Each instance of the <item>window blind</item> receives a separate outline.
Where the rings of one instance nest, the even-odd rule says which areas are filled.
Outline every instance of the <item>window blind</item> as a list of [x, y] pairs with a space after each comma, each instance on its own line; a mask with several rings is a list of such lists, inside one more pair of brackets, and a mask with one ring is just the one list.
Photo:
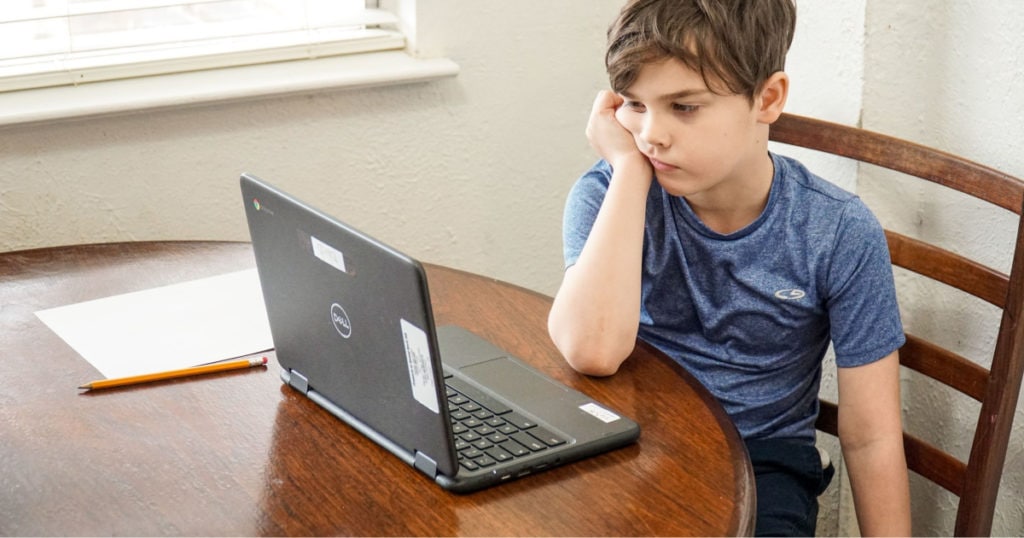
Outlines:
[[363, 0], [3, 0], [0, 14], [0, 92], [223, 67], [403, 48], [405, 44], [394, 16], [388, 12], [366, 8]]

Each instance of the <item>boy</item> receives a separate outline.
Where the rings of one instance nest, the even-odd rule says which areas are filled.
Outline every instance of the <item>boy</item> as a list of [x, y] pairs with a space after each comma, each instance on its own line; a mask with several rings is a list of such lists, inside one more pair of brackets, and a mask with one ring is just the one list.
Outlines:
[[754, 466], [758, 497], [757, 534], [814, 535], [819, 495], [827, 485], [832, 471], [813, 444], [821, 361], [831, 340], [838, 367], [840, 436], [862, 534], [909, 535], [909, 491], [902, 441], [897, 351], [904, 341], [885, 238], [877, 221], [858, 198], [809, 173], [799, 162], [767, 152], [768, 129], [783, 110], [790, 84], [783, 66], [796, 24], [793, 0], [630, 0], [610, 28], [606, 62], [612, 89], [596, 96], [586, 135], [602, 159], [576, 183], [567, 201], [564, 227], [566, 271], [548, 319], [551, 338], [573, 368], [588, 375], [612, 375], [632, 351], [637, 336], [651, 343], [688, 369], [719, 399], [744, 438]]

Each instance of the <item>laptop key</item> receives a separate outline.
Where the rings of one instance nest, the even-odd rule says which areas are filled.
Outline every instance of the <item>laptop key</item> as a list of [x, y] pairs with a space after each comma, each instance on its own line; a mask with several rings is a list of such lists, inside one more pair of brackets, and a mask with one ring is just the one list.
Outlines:
[[515, 426], [523, 430], [535, 427], [537, 424], [531, 420], [514, 411], [509, 414], [502, 416], [502, 419]]
[[546, 429], [539, 426], [532, 429], [528, 432], [531, 436], [535, 437], [547, 445], [552, 447], [564, 444], [566, 440]]
[[518, 431], [518, 429], [511, 425], [507, 424], [503, 424], [496, 428], [497, 431], [504, 434], [509, 435]]
[[472, 460], [472, 461], [481, 467], [488, 467], [496, 464], [496, 461], [489, 456], [485, 455]]
[[547, 445], [525, 432], [518, 432], [511, 435], [510, 437], [527, 448], [535, 452], [547, 449]]
[[495, 446], [485, 450], [485, 453], [498, 462], [503, 462], [512, 459], [513, 455], [503, 449], [499, 447]]
[[458, 378], [454, 377], [446, 380], [450, 387], [468, 397], [489, 410], [494, 414], [499, 415], [510, 412], [511, 408], [495, 399], [483, 393], [478, 389], [466, 382]]
[[499, 446], [511, 454], [515, 456], [522, 456], [530, 453], [530, 450], [513, 440], [509, 439], [499, 444]]
[[505, 442], [507, 438], [505, 435], [495, 432], [485, 437], [492, 443], [497, 444]]
[[481, 450], [474, 447], [471, 447], [463, 450], [459, 453], [461, 457], [473, 460], [484, 454]]

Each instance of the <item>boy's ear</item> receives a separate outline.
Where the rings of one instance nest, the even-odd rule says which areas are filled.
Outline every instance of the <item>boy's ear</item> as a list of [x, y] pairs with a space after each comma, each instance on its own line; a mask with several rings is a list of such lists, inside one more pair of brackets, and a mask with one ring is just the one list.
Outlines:
[[770, 124], [777, 120], [783, 111], [788, 96], [789, 82], [788, 75], [782, 71], [778, 71], [770, 76], [764, 83], [756, 101], [758, 122], [766, 124]]

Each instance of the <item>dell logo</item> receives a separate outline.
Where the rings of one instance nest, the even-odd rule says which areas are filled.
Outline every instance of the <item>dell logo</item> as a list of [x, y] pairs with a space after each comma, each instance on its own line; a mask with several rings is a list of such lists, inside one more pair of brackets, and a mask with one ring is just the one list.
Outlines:
[[331, 321], [338, 333], [344, 338], [350, 338], [352, 330], [350, 319], [344, 309], [339, 304], [335, 303], [331, 305], [330, 313]]

